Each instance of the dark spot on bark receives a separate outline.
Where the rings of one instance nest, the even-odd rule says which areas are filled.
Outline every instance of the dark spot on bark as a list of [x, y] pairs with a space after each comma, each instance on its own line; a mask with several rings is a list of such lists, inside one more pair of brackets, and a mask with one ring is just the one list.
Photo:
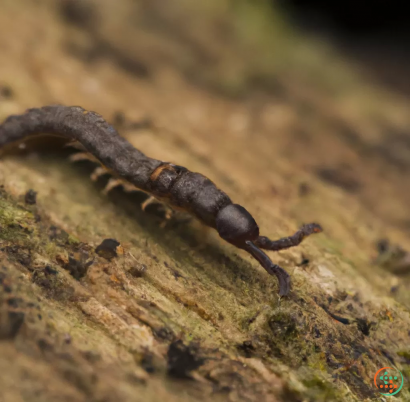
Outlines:
[[81, 260], [75, 259], [74, 257], [70, 256], [69, 257], [68, 263], [63, 264], [63, 268], [70, 272], [70, 273], [74, 278], [78, 280], [85, 276], [89, 268], [93, 261], [88, 261], [88, 262]]
[[24, 302], [24, 300], [20, 298], [16, 297], [12, 297], [7, 300], [7, 304], [11, 307], [16, 308], [21, 307], [21, 306]]
[[120, 129], [124, 127], [126, 122], [126, 118], [124, 112], [120, 111], [116, 111], [113, 116], [113, 122], [112, 124], [118, 129]]
[[297, 264], [297, 266], [305, 266], [309, 264], [310, 262], [310, 260], [304, 256], [302, 254], [302, 259], [300, 263]]
[[298, 192], [300, 197], [304, 197], [311, 193], [312, 189], [311, 189], [310, 185], [304, 182], [302, 183], [300, 183], [299, 186]]
[[52, 344], [51, 344], [46, 340], [42, 338], [37, 341], [37, 343], [38, 347], [44, 352], [51, 351], [49, 352], [53, 351], [54, 348]]
[[350, 324], [350, 320], [346, 318], [342, 317], [331, 312], [324, 306], [322, 305], [320, 305], [330, 317], [339, 322], [345, 325], [349, 325]]
[[28, 268], [30, 267], [31, 263], [31, 250], [22, 246], [18, 245], [14, 244], [16, 245], [7, 246], [1, 249], [1, 250], [6, 252], [13, 260], [18, 262], [22, 265]]
[[0, 96], [4, 98], [5, 99], [10, 99], [12, 98], [14, 94], [12, 89], [10, 86], [6, 85], [2, 84], [4, 85], [0, 85]]
[[140, 363], [143, 369], [148, 373], [154, 373], [156, 370], [154, 363], [154, 359], [152, 354], [148, 352], [144, 354], [144, 355], [142, 358]]
[[389, 240], [387, 239], [381, 239], [377, 242], [376, 246], [377, 250], [380, 253], [378, 254], [383, 254], [389, 250]]
[[247, 321], [249, 325], [253, 323], [256, 319], [259, 316], [260, 312], [256, 312], [254, 316], [250, 317]]
[[252, 357], [256, 349], [252, 342], [253, 341], [247, 340], [242, 343], [238, 345], [237, 344], [237, 349], [242, 352], [247, 358]]
[[25, 315], [23, 312], [9, 311], [7, 314], [7, 319], [6, 317], [2, 320], [0, 315], [0, 339], [4, 339], [13, 338], [17, 335], [25, 319]]
[[367, 320], [362, 318], [358, 318], [357, 320], [356, 318], [357, 327], [365, 336], [369, 336], [370, 334], [370, 329], [372, 328], [373, 324], [372, 322], [368, 322]]
[[53, 225], [49, 227], [49, 239], [57, 242], [58, 243], [65, 245], [68, 241], [69, 237], [68, 233], [61, 229]]
[[179, 378], [190, 378], [190, 372], [198, 368], [204, 363], [204, 359], [198, 356], [199, 348], [197, 344], [192, 344], [188, 346], [184, 345], [180, 339], [170, 344], [167, 355], [168, 369], [168, 375]]
[[95, 24], [96, 20], [96, 10], [94, 6], [90, 1], [80, 0], [64, 0], [60, 2], [60, 14], [64, 21], [73, 25], [77, 26], [81, 28], [91, 28]]
[[[101, 358], [100, 354], [94, 351], [82, 351], [81, 353], [84, 358], [89, 362], [91, 363], [95, 363], [101, 360]], [[71, 339], [70, 337], [70, 341], [71, 343]]]
[[32, 278], [32, 282], [41, 287], [45, 290], [47, 297], [57, 300], [63, 301], [68, 300], [72, 297], [74, 293], [74, 289], [66, 283], [62, 281], [58, 275], [52, 275], [46, 274], [45, 269], [43, 270], [37, 270], [33, 272]]
[[147, 269], [146, 265], [142, 264], [140, 265], [131, 267], [128, 272], [133, 276], [137, 278], [139, 278], [143, 276]]
[[58, 273], [59, 272], [51, 267], [52, 266], [47, 265], [44, 270], [45, 273], [49, 275], [57, 275]]
[[387, 358], [392, 365], [396, 365], [395, 360], [391, 355], [391, 354], [384, 349], [382, 349], [380, 350], [383, 355]]
[[325, 352], [326, 360], [327, 365], [331, 368], [335, 369], [339, 369], [339, 368], [343, 367], [343, 364], [336, 361], [333, 355], [329, 352]]
[[158, 338], [162, 340], [172, 341], [175, 339], [175, 335], [172, 330], [166, 327], [160, 327], [162, 328], [154, 329], [153, 331], [154, 335]]
[[24, 198], [27, 205], [35, 205], [37, 201], [37, 192], [31, 189], [29, 189], [26, 193]]
[[142, 79], [148, 78], [152, 75], [150, 69], [144, 61], [138, 60], [135, 54], [131, 55], [107, 41], [97, 33], [93, 31], [90, 36], [92, 43], [88, 44], [71, 42], [67, 42], [65, 46], [67, 51], [74, 56], [86, 63], [92, 63], [102, 59], [103, 60], [109, 60], [115, 63], [120, 68], [130, 74]]
[[121, 245], [120, 244], [117, 240], [113, 239], [104, 239], [102, 243], [100, 245], [96, 247], [95, 252], [100, 256], [108, 260], [110, 260], [117, 256], [117, 247]]
[[361, 184], [356, 178], [354, 173], [342, 167], [337, 168], [320, 168], [316, 170], [316, 173], [319, 178], [328, 183], [341, 188], [348, 192], [353, 193], [357, 192], [361, 188]]

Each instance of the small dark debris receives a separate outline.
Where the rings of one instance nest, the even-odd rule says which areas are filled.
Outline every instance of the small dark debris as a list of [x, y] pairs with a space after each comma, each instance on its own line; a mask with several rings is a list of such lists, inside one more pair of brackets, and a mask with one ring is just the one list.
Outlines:
[[94, 6], [90, 1], [78, 0], [63, 0], [60, 4], [60, 14], [65, 22], [69, 23], [81, 28], [86, 28], [88, 29], [94, 26], [96, 18], [96, 10]]
[[370, 332], [371, 327], [372, 329], [373, 324], [372, 322], [368, 322], [367, 320], [362, 318], [357, 318], [356, 321], [358, 329], [366, 336], [369, 336]]
[[350, 324], [350, 320], [346, 318], [342, 317], [332, 313], [326, 309], [325, 310], [329, 316], [345, 325], [349, 325]]
[[24, 302], [23, 299], [16, 297], [12, 297], [7, 300], [7, 304], [11, 307], [16, 308], [20, 307], [23, 302]]
[[4, 292], [9, 293], [13, 292], [12, 291], [12, 288], [8, 285], [3, 285], [3, 288]]
[[377, 244], [376, 247], [378, 251], [378, 256], [374, 259], [373, 263], [380, 266], [389, 271], [397, 275], [407, 275], [410, 271], [410, 253], [397, 244], [391, 244], [387, 239], [380, 239]]
[[301, 262], [296, 265], [299, 266], [305, 266], [309, 264], [310, 262], [310, 260], [304, 256], [302, 256], [302, 258]]
[[348, 170], [344, 167], [340, 167], [338, 168], [320, 168], [316, 170], [316, 173], [319, 178], [328, 183], [334, 185], [343, 189], [350, 193], [354, 193], [358, 191], [361, 187], [361, 183], [357, 180], [353, 171]]
[[64, 264], [63, 267], [64, 269], [68, 270], [73, 277], [78, 280], [85, 276], [87, 272], [89, 267], [93, 264], [93, 260], [89, 261], [86, 261], [78, 260], [69, 255], [69, 259], [68, 263]]
[[43, 352], [52, 351], [54, 349], [52, 344], [51, 344], [46, 340], [42, 338], [37, 341], [38, 348], [39, 347]]
[[177, 279], [181, 278], [185, 279], [186, 278], [175, 269], [173, 269], [171, 268], [172, 275], [173, 275], [176, 280], [179, 280]]
[[[83, 351], [81, 352], [83, 357], [89, 362], [91, 363], [95, 363], [101, 360], [101, 355], [98, 353], [94, 351], [89, 350], [87, 351]], [[70, 343], [71, 341], [71, 336], [70, 338]]]
[[6, 85], [2, 84], [4, 85], [0, 85], [0, 96], [4, 98], [5, 99], [10, 99], [12, 98], [14, 94], [12, 89], [10, 86]]
[[121, 111], [116, 111], [113, 116], [113, 122], [112, 124], [118, 129], [123, 128], [125, 124], [126, 120], [125, 114]]
[[28, 205], [35, 205], [37, 201], [37, 192], [31, 189], [30, 189], [26, 192], [25, 197], [25, 203]]
[[49, 227], [49, 239], [57, 242], [62, 244], [66, 244], [68, 241], [69, 237], [68, 233], [61, 229], [53, 225]]
[[256, 320], [260, 313], [259, 311], [257, 312], [251, 317], [247, 320], [248, 324], [251, 325]]
[[340, 363], [335, 360], [333, 355], [329, 352], [325, 352], [326, 360], [326, 362], [329, 367], [333, 369], [338, 369], [344, 366]]
[[177, 270], [172, 267], [165, 261], [164, 260], [164, 265], [169, 269], [176, 280], [179, 280], [177, 279], [181, 278], [185, 279], [185, 277]]
[[381, 353], [387, 358], [392, 365], [396, 365], [395, 359], [392, 357], [390, 353], [383, 349], [380, 349]]
[[153, 373], [156, 371], [154, 363], [154, 361], [152, 353], [147, 353], [149, 352], [145, 353], [141, 360], [141, 363], [140, 363], [143, 369], [148, 373]]
[[16, 261], [18, 262], [25, 267], [30, 268], [31, 262], [31, 249], [23, 247], [17, 244], [13, 244], [15, 245], [6, 246], [0, 250], [4, 251]]
[[377, 243], [376, 245], [377, 251], [380, 253], [378, 254], [382, 254], [388, 251], [389, 247], [389, 241], [386, 239], [380, 239]]
[[25, 319], [25, 315], [23, 312], [9, 311], [7, 314], [7, 318], [4, 317], [6, 322], [0, 318], [0, 339], [4, 339], [13, 338], [17, 335]]
[[175, 339], [175, 335], [172, 330], [166, 327], [162, 327], [157, 329], [156, 330], [155, 328], [153, 332], [156, 337], [162, 340], [172, 341]]
[[312, 189], [311, 189], [310, 185], [304, 182], [299, 184], [299, 190], [298, 192], [300, 197], [304, 197], [311, 193]]
[[256, 349], [252, 342], [253, 341], [247, 340], [242, 343], [238, 345], [237, 344], [237, 349], [243, 352], [245, 356], [245, 357], [250, 358], [254, 353]]
[[39, 310], [40, 310], [40, 306], [35, 303], [31, 302], [28, 302], [27, 305], [28, 308], [33, 308]]
[[96, 247], [95, 252], [100, 256], [108, 260], [110, 260], [117, 256], [117, 249], [120, 245], [120, 244], [117, 240], [113, 239], [104, 239], [102, 243], [100, 245]]
[[189, 373], [199, 367], [204, 363], [204, 359], [197, 356], [199, 349], [198, 345], [192, 344], [188, 346], [184, 345], [180, 339], [170, 344], [167, 355], [168, 367], [168, 375], [179, 378], [190, 378]]
[[45, 273], [49, 275], [57, 275], [58, 273], [59, 272], [51, 267], [52, 266], [47, 265], [44, 270]]
[[147, 269], [146, 265], [142, 264], [140, 265], [131, 267], [128, 272], [133, 276], [137, 278], [139, 278], [143, 276]]

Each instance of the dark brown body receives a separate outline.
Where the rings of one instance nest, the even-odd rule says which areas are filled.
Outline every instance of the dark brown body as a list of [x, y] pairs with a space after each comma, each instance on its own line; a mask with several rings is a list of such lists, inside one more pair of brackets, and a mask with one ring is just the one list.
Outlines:
[[290, 288], [290, 277], [283, 269], [272, 263], [267, 255], [259, 249], [278, 250], [298, 245], [305, 236], [322, 231], [320, 226], [315, 224], [306, 225], [292, 236], [274, 241], [259, 235], [259, 228], [252, 216], [241, 206], [233, 203], [225, 193], [216, 187], [213, 182], [201, 174], [192, 172], [180, 166], [150, 158], [135, 148], [97, 113], [87, 111], [80, 107], [70, 107], [57, 105], [31, 109], [24, 114], [7, 118], [0, 128], [0, 148], [6, 145], [36, 134], [53, 134], [77, 141], [99, 162], [118, 177], [178, 209], [188, 212], [207, 225], [216, 229], [221, 237], [237, 247], [248, 251], [269, 273], [278, 276], [280, 287], [280, 295], [286, 295]]
[[187, 169], [147, 157], [119, 135], [115, 129], [96, 113], [87, 111], [80, 107], [69, 107], [57, 105], [34, 109], [29, 109], [25, 114], [17, 116], [10, 116], [0, 127], [0, 147], [23, 138], [41, 133], [59, 135], [71, 140], [76, 140], [105, 166], [118, 176], [126, 180], [142, 190], [166, 201], [171, 205], [189, 212], [207, 225], [215, 228], [215, 219], [220, 209], [231, 203], [229, 197], [215, 186], [213, 182], [201, 174], [191, 172]]

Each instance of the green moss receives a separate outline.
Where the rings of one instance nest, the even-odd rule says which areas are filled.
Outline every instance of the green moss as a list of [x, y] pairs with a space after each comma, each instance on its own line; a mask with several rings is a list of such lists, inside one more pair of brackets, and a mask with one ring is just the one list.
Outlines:
[[403, 357], [410, 362], [410, 350], [406, 350], [404, 351], [398, 351], [397, 353], [398, 355]]
[[303, 385], [307, 388], [306, 394], [313, 400], [318, 402], [323, 401], [343, 401], [343, 395], [340, 394], [330, 382], [319, 376], [308, 374], [306, 376], [302, 381]]
[[81, 242], [78, 238], [71, 234], [69, 234], [68, 239], [68, 243], [72, 246], [78, 246]]

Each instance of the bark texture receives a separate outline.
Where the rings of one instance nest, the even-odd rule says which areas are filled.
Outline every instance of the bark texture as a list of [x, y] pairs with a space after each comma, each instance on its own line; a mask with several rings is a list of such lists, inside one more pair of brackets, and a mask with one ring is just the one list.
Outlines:
[[[1, 155], [0, 166], [0, 402], [87, 401], [357, 401], [382, 399], [373, 383], [373, 375], [382, 367], [395, 365], [407, 380], [397, 400], [409, 400], [410, 358], [410, 282], [407, 275], [410, 245], [409, 194], [410, 146], [408, 102], [354, 69], [335, 49], [296, 33], [276, 12], [245, 2], [211, 1], [207, 2], [106, 0], [90, 1], [0, 0], [0, 118], [47, 104], [79, 105], [107, 117], [130, 142], [147, 155], [203, 173], [253, 214], [263, 233], [273, 239], [290, 235], [305, 222], [319, 222], [326, 232], [309, 238], [299, 247], [269, 255], [292, 275], [293, 291], [278, 303], [276, 279], [267, 275], [254, 259], [221, 241], [215, 233], [205, 234], [198, 222], [174, 218], [164, 224], [164, 207], [153, 204], [141, 211], [145, 195], [114, 190], [106, 196], [101, 193], [108, 177], [91, 182], [92, 162], [69, 163], [67, 150], [55, 141], [37, 141]], [[381, 255], [377, 260], [376, 244], [382, 239], [390, 240], [379, 244]]]

